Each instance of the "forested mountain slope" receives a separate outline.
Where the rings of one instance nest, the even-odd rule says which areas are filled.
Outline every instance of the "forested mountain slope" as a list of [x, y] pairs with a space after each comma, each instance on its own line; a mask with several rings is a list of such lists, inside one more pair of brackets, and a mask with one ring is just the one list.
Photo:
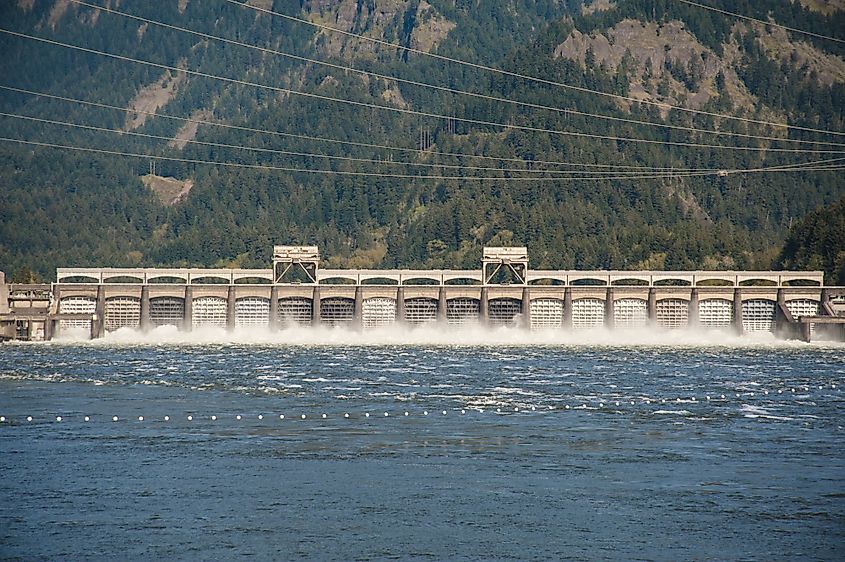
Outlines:
[[[482, 245], [528, 245], [534, 267], [587, 268], [770, 268], [793, 222], [845, 195], [845, 185], [833, 159], [845, 157], [845, 136], [817, 132], [845, 130], [845, 64], [843, 44], [713, 12], [676, 0], [599, 1], [585, 7], [575, 0], [256, 0], [161, 0], [19, 0], [0, 3], [0, 151], [0, 268], [10, 273], [27, 266], [48, 280], [56, 266], [205, 265], [266, 265], [272, 243], [318, 243], [329, 265], [476, 267]], [[844, 13], [820, 2], [732, 2], [735, 12], [838, 38], [845, 26]], [[286, 15], [384, 41], [379, 43], [304, 24]], [[472, 63], [460, 65], [425, 53]]]

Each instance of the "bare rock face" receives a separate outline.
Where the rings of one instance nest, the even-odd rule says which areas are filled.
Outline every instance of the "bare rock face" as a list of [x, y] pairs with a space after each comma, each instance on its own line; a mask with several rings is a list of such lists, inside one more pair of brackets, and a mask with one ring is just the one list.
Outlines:
[[638, 99], [664, 102], [674, 105], [682, 102], [688, 107], [699, 108], [717, 94], [716, 77], [720, 73], [724, 76], [727, 92], [736, 103], [753, 105], [755, 101], [728, 62], [703, 45], [677, 21], [670, 21], [663, 24], [641, 22], [634, 20], [623, 20], [604, 34], [586, 35], [574, 30], [567, 39], [556, 48], [555, 56], [575, 60], [584, 65], [589, 52], [595, 66], [603, 65], [611, 72], [616, 72], [624, 60], [631, 79], [630, 96]]
[[845, 0], [799, 0], [802, 5], [810, 10], [817, 11], [824, 14], [830, 14], [839, 11], [845, 10]]
[[448, 34], [457, 25], [443, 17], [429, 4], [425, 0], [421, 0], [418, 6], [415, 20], [416, 24], [411, 34], [410, 43], [409, 47], [425, 52], [431, 52]]
[[[186, 80], [186, 74], [182, 72], [171, 73], [168, 69], [157, 81], [142, 88], [130, 102], [128, 106], [129, 111], [126, 118], [125, 129], [130, 131], [141, 127], [149, 116], [168, 103], [175, 97], [180, 86]], [[179, 62], [179, 68], [185, 68], [185, 60]]]
[[[365, 2], [354, 0], [303, 0], [302, 9], [311, 21], [354, 33], [393, 43], [401, 43], [404, 23], [411, 18], [414, 22], [407, 46], [429, 53], [456, 25], [442, 16], [426, 0], [422, 0], [417, 4], [409, 0], [372, 0]], [[348, 58], [359, 56], [370, 56], [382, 50], [392, 48], [328, 31], [320, 31], [317, 36], [318, 47], [326, 54]], [[413, 14], [408, 10], [416, 10]]]
[[[782, 29], [774, 27], [766, 29], [761, 25], [754, 24], [759, 42], [769, 57], [782, 63], [793, 64], [798, 67], [806, 66], [809, 72], [814, 71], [819, 82], [826, 86], [845, 82], [845, 60], [841, 57], [823, 52], [809, 43], [797, 40]], [[743, 23], [741, 27], [747, 27]]]

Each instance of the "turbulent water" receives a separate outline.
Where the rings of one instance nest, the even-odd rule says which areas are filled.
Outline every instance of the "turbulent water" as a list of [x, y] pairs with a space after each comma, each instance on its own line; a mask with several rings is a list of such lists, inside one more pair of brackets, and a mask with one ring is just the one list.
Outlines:
[[378, 332], [365, 335], [335, 330], [273, 334], [204, 332], [187, 335], [160, 329], [150, 336], [122, 331], [100, 341], [0, 345], [0, 558], [15, 560], [157, 559], [322, 559], [345, 560], [416, 559], [444, 560], [677, 559], [840, 559], [845, 549], [845, 345], [812, 345], [701, 334], [583, 334], [567, 337], [513, 332]]

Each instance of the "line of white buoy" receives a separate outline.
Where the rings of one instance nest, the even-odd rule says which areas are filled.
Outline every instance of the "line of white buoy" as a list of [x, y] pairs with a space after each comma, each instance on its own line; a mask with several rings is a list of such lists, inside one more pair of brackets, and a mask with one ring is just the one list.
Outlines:
[[[542, 406], [532, 405], [524, 407], [514, 406], [508, 408], [500, 406], [490, 411], [496, 414], [579, 409], [605, 409], [611, 402], [615, 408], [638, 405], [636, 400], [615, 400], [605, 403], [606, 398], [579, 400], [577, 404], [553, 405]], [[748, 400], [761, 395], [766, 396], [770, 395], [770, 390], [735, 392], [731, 395], [723, 393], [716, 395], [705, 394], [702, 401], [696, 395], [678, 396], [673, 399], [664, 397], [660, 398], [641, 397], [640, 402], [645, 405], [674, 403], [679, 404], [697, 404], [717, 402], [729, 402], [733, 399]], [[811, 386], [800, 386], [779, 388], [776, 392], [780, 395], [785, 393], [792, 394], [811, 391]], [[469, 412], [485, 413], [484, 407], [453, 408], [454, 412], [465, 415]], [[61, 423], [70, 420], [67, 416], [55, 415], [55, 423]], [[320, 412], [319, 419], [326, 420], [336, 417], [326, 412]], [[11, 423], [13, 418], [4, 415], [0, 417], [0, 423]], [[151, 421], [155, 419], [140, 415], [136, 417], [138, 422]], [[412, 412], [405, 410], [397, 414], [403, 417], [412, 417]], [[234, 417], [238, 422], [249, 416], [237, 413]], [[30, 423], [36, 420], [33, 415], [26, 415], [25, 420]], [[194, 414], [187, 414], [185, 419], [190, 422], [195, 420]], [[346, 411], [340, 418], [349, 419], [354, 416]], [[90, 415], [84, 415], [83, 420], [88, 423], [94, 418]], [[215, 413], [207, 417], [213, 422], [219, 419]], [[388, 411], [382, 411], [382, 417], [387, 418], [393, 415]], [[426, 418], [431, 413], [427, 410], [421, 410], [421, 415]], [[303, 413], [298, 416], [302, 421], [308, 419], [308, 414]], [[113, 423], [123, 419], [115, 415], [110, 418]], [[363, 412], [363, 418], [371, 418], [371, 411]], [[168, 423], [172, 419], [170, 415], [165, 415], [162, 420]], [[446, 417], [451, 411], [444, 409], [439, 412]], [[278, 414], [279, 421], [287, 419], [285, 414]], [[264, 413], [255, 416], [259, 421], [264, 420]], [[837, 390], [837, 384], [830, 384], [828, 389]], [[825, 390], [825, 386], [817, 385], [818, 390]]]

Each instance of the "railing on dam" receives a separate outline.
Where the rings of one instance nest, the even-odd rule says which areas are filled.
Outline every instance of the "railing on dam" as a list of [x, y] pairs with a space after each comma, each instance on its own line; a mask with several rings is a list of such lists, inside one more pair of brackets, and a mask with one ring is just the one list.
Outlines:
[[[644, 286], [648, 287], [667, 286], [727, 286], [731, 287], [752, 286], [822, 286], [824, 272], [764, 271], [639, 271], [531, 270], [525, 275], [525, 285], [539, 285]], [[243, 269], [87, 268], [58, 268], [57, 273], [57, 284], [182, 284], [191, 285], [214, 284], [273, 284], [284, 285], [301, 283], [274, 283], [273, 269]], [[483, 270], [425, 270], [321, 269], [316, 272], [316, 284], [344, 284], [365, 285], [379, 280], [380, 284], [406, 285], [429, 284], [442, 285], [464, 283], [483, 284]], [[337, 280], [341, 283], [326, 283]]]

